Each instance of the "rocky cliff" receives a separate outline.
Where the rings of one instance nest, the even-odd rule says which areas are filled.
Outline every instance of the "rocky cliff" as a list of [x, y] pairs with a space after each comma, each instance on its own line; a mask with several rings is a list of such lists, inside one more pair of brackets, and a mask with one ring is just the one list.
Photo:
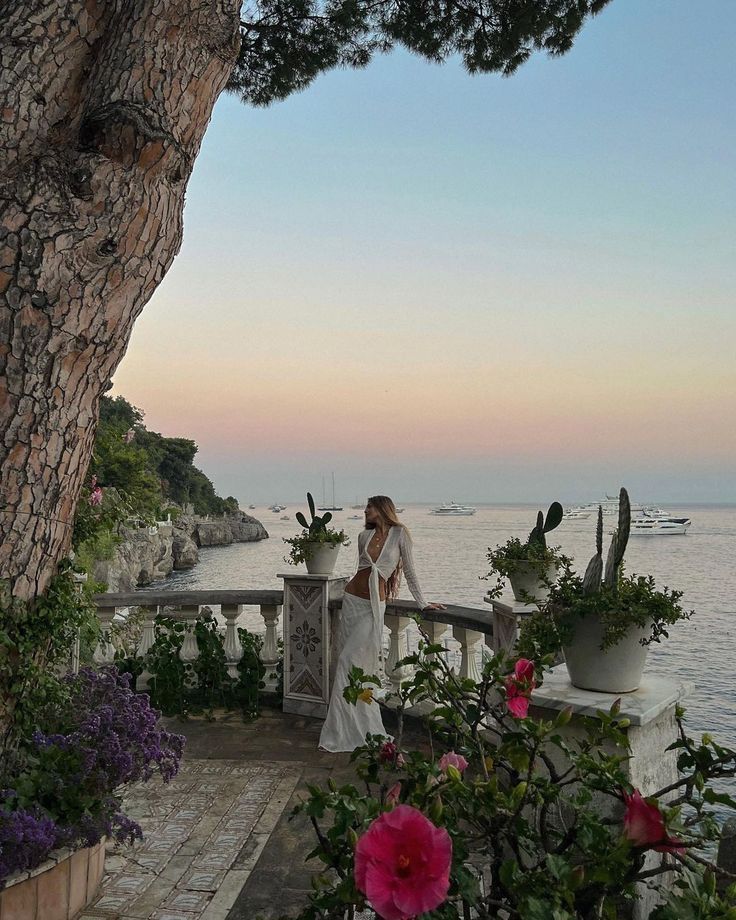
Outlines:
[[106, 584], [108, 592], [127, 592], [167, 577], [174, 570], [192, 568], [199, 560], [199, 547], [229, 545], [235, 542], [251, 542], [268, 538], [268, 534], [261, 522], [249, 515], [240, 513], [220, 518], [200, 518], [185, 515], [172, 524], [155, 527], [128, 528], [123, 530], [121, 543], [115, 548], [111, 559], [98, 561], [95, 566], [94, 575], [95, 579]]

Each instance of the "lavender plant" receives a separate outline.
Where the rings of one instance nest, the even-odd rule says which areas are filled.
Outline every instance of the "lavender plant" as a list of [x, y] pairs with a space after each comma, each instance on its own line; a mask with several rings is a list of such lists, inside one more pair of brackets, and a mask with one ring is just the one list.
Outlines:
[[115, 667], [96, 671], [88, 668], [63, 679], [67, 694], [63, 701], [40, 711], [38, 729], [22, 741], [14, 775], [5, 775], [0, 780], [4, 788], [0, 802], [0, 877], [14, 870], [36, 866], [57, 846], [91, 845], [106, 834], [127, 841], [141, 835], [140, 827], [124, 815], [117, 790], [126, 783], [149, 780], [156, 773], [167, 783], [178, 771], [185, 739], [158, 726], [159, 713], [151, 707], [148, 697], [131, 691], [128, 675], [120, 675]]

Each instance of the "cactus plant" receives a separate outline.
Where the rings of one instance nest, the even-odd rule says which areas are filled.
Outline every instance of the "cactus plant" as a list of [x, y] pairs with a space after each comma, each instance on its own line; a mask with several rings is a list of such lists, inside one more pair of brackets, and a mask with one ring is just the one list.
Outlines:
[[546, 549], [546, 539], [545, 535], [559, 526], [563, 518], [563, 508], [559, 502], [553, 502], [550, 506], [547, 512], [546, 519], [541, 510], [538, 512], [536, 526], [532, 529], [527, 542], [530, 546], [535, 544], [542, 549]]
[[527, 578], [530, 574], [538, 576], [539, 585], [550, 586], [550, 569], [556, 569], [567, 561], [565, 556], [559, 554], [559, 547], [547, 547], [546, 534], [558, 527], [563, 518], [563, 508], [559, 502], [553, 502], [549, 507], [546, 515], [540, 510], [537, 515], [536, 523], [525, 542], [517, 538], [511, 538], [506, 543], [488, 551], [487, 557], [491, 566], [487, 578], [496, 578], [495, 586], [488, 591], [489, 598], [498, 597], [502, 594], [506, 577], [510, 580], [517, 600], [532, 598], [525, 588], [515, 586], [521, 578]]
[[315, 547], [327, 546], [349, 545], [349, 539], [344, 530], [338, 530], [328, 527], [333, 518], [332, 513], [326, 512], [321, 516], [317, 516], [314, 500], [312, 494], [307, 492], [307, 502], [311, 520], [308, 521], [304, 513], [300, 511], [295, 515], [297, 521], [303, 529], [302, 533], [297, 536], [283, 539], [291, 548], [285, 561], [296, 565], [309, 560], [314, 556]]
[[322, 517], [315, 515], [315, 503], [312, 495], [308, 491], [307, 496], [307, 500], [311, 518], [309, 523], [305, 516], [301, 511], [296, 513], [296, 521], [313, 536], [321, 532], [326, 531], [327, 525], [332, 519], [332, 513], [327, 511]]
[[604, 574], [603, 559], [603, 522], [602, 509], [599, 505], [596, 533], [596, 553], [589, 562], [583, 580], [583, 593], [588, 595], [600, 592], [602, 584], [615, 591], [618, 585], [620, 572], [629, 537], [631, 518], [630, 500], [626, 489], [622, 487], [619, 496], [619, 511], [617, 528], [613, 534], [606, 561]]

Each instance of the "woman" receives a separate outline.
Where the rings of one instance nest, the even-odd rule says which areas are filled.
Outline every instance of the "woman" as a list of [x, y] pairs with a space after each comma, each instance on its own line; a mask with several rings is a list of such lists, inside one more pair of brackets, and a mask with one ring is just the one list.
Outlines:
[[394, 502], [387, 496], [369, 497], [365, 510], [366, 529], [358, 536], [358, 570], [344, 590], [338, 634], [341, 650], [337, 664], [328, 712], [320, 737], [319, 748], [332, 752], [352, 751], [365, 742], [366, 733], [386, 735], [378, 703], [359, 700], [354, 706], [344, 699], [343, 691], [349, 682], [349, 673], [352, 666], [361, 667], [366, 674], [377, 674], [382, 644], [383, 618], [387, 600], [397, 596], [402, 570], [410, 591], [421, 609], [445, 609], [444, 605], [425, 602], [414, 571], [411, 541], [408, 531], [398, 518]]

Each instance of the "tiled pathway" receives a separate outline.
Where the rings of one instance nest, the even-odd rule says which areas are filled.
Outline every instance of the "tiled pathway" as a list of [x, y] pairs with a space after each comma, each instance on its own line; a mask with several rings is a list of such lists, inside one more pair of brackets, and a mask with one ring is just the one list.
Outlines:
[[126, 813], [141, 824], [145, 839], [129, 847], [111, 849], [106, 860], [106, 874], [98, 898], [78, 917], [83, 920], [225, 920], [290, 799], [300, 777], [301, 763], [268, 763], [218, 759], [186, 759], [178, 776], [168, 786], [157, 780], [131, 788], [125, 797]]

